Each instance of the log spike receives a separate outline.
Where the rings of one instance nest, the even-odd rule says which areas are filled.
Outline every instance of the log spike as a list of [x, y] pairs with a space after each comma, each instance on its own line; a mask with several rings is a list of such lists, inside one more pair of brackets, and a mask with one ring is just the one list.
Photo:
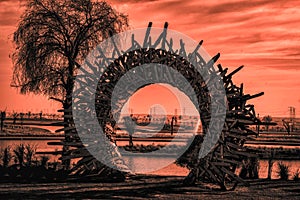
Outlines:
[[164, 29], [167, 29], [168, 27], [168, 22], [165, 22], [164, 27]]
[[213, 61], [215, 64], [216, 62], [219, 58], [220, 57], [220, 53], [218, 53], [210, 60], [214, 60]]
[[243, 68], [244, 66], [243, 65], [239, 67], [230, 73], [227, 77], [231, 77]]
[[203, 43], [203, 40], [201, 40], [198, 44], [193, 52], [194, 53], [196, 53], [199, 49]]

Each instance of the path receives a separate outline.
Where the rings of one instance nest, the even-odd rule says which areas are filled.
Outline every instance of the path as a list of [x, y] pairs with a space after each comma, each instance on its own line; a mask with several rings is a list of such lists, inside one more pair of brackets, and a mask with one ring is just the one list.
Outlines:
[[1, 199], [12, 198], [33, 199], [39, 199], [52, 198], [56, 199], [65, 198], [76, 198], [80, 199], [85, 198], [110, 199], [195, 199], [260, 199], [300, 199], [300, 182], [290, 181], [284, 181], [274, 180], [270, 181], [262, 180], [254, 180], [250, 181], [251, 186], [249, 187], [238, 186], [235, 191], [221, 191], [217, 188], [212, 188], [207, 186], [201, 185], [190, 187], [184, 187], [182, 184], [183, 177], [138, 176], [137, 176], [120, 183], [64, 183], [20, 184], [0, 184], [0, 193]]

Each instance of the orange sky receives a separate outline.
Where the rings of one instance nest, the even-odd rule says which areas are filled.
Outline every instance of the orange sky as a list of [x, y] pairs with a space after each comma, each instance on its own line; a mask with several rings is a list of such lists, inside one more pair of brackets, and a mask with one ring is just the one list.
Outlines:
[[[187, 96], [182, 92], [176, 88], [167, 84], [153, 84], [145, 87], [139, 90], [132, 95], [130, 99], [129, 104], [124, 105], [122, 113], [131, 114], [131, 112], [135, 113], [136, 112], [145, 114], [160, 115], [172, 114], [183, 115], [189, 115], [198, 116], [198, 112], [197, 112], [196, 108]], [[135, 105], [141, 105], [138, 107]]]
[[[269, 114], [273, 116], [288, 116], [288, 106], [296, 106], [296, 115], [300, 115], [300, 28], [300, 5], [298, 0], [275, 1], [267, 0], [242, 1], [214, 0], [209, 1], [193, 0], [109, 0], [117, 9], [129, 15], [129, 21], [131, 28], [145, 27], [151, 21], [158, 27], [162, 27], [165, 21], [169, 21], [169, 28], [183, 33], [198, 41], [204, 40], [204, 47], [211, 56], [219, 52], [221, 56], [219, 62], [231, 69], [245, 64], [245, 68], [233, 79], [238, 83], [244, 82], [246, 92], [253, 93], [264, 91], [265, 95], [249, 103], [255, 103], [257, 112], [262, 115]], [[12, 51], [11, 39], [21, 13], [20, 1], [8, 0], [0, 0], [0, 109], [16, 110], [25, 112], [29, 110], [36, 112], [43, 110], [48, 113], [56, 110], [57, 105], [44, 97], [19, 95], [16, 90], [9, 87], [12, 71], [12, 65], [9, 56]]]

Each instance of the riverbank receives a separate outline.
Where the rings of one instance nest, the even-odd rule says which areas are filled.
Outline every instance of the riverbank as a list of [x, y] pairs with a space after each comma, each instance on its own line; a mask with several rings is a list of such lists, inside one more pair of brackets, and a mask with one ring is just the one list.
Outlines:
[[184, 177], [164, 176], [148, 176], [141, 175], [137, 176], [131, 177], [124, 182], [116, 183], [79, 183], [75, 182], [61, 183], [43, 183], [21, 184], [0, 184], [0, 195], [3, 199], [8, 198], [19, 199], [17, 198], [28, 199], [58, 199], [62, 198], [81, 199], [85, 198], [106, 199], [207, 199], [290, 199], [300, 199], [300, 182], [295, 181], [265, 180], [266, 179], [249, 180], [250, 185], [249, 187], [239, 186], [233, 191], [222, 191], [215, 187], [209, 184], [200, 184], [187, 187], [182, 184]]
[[20, 140], [24, 141], [25, 144], [27, 142], [25, 141], [32, 140], [61, 140], [65, 138], [61, 135], [45, 135], [33, 136], [29, 135], [16, 136], [17, 135], [8, 136], [4, 135], [6, 136], [0, 136], [0, 140], [15, 140], [20, 141]]

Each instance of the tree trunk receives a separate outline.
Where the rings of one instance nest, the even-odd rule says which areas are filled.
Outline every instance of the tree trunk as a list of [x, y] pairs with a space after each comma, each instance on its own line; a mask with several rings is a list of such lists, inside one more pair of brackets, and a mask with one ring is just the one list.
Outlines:
[[132, 135], [129, 135], [129, 146], [132, 147], [133, 147], [133, 142]]
[[[70, 120], [67, 116], [70, 114], [72, 114], [67, 110], [72, 106], [66, 102], [63, 106], [64, 110], [64, 127], [65, 129], [69, 127], [71, 124], [70, 125]], [[62, 157], [65, 157], [69, 155], [68, 150], [69, 152], [69, 146], [68, 146], [64, 143], [72, 141], [71, 140], [70, 135], [69, 137], [68, 131], [64, 131], [64, 137], [65, 135], [64, 142], [62, 153]], [[64, 167], [65, 170], [69, 170], [70, 168], [70, 159], [65, 159], [67, 160], [63, 160], [62, 163]]]
[[[70, 127], [74, 125], [74, 122], [72, 114], [72, 96], [74, 84], [74, 64], [73, 60], [69, 58], [68, 60], [69, 62], [68, 70], [69, 72], [67, 82], [66, 90], [66, 94], [65, 99], [63, 103], [64, 113], [64, 129], [65, 127], [64, 133], [65, 137], [64, 142], [62, 156], [68, 156], [69, 154], [69, 146], [65, 145], [67, 144], [65, 143], [72, 142], [73, 139], [74, 141], [74, 137], [71, 137], [71, 131], [66, 128]], [[63, 161], [63, 165], [65, 170], [69, 170], [70, 168], [70, 159], [66, 159]]]
[[271, 180], [272, 169], [273, 165], [273, 159], [270, 158], [268, 161], [268, 175], [267, 179], [270, 180]]
[[270, 155], [268, 162], [268, 179], [271, 180], [272, 169], [273, 165], [274, 164], [273, 159], [275, 156], [275, 151], [273, 150], [271, 150]]
[[[64, 137], [65, 135], [63, 149], [62, 153], [62, 157], [65, 157], [69, 155], [69, 146], [66, 145], [66, 143], [71, 142], [75, 139], [74, 138], [70, 136], [71, 130], [66, 129], [69, 127], [71, 127], [75, 124], [74, 123], [72, 115], [72, 88], [74, 88], [70, 86], [67, 90], [67, 92], [65, 100], [63, 104], [64, 114]], [[67, 160], [63, 160], [63, 165], [65, 170], [69, 170], [70, 168], [70, 159], [65, 159]]]
[[173, 135], [174, 127], [174, 117], [172, 117], [171, 124], [171, 135]]

